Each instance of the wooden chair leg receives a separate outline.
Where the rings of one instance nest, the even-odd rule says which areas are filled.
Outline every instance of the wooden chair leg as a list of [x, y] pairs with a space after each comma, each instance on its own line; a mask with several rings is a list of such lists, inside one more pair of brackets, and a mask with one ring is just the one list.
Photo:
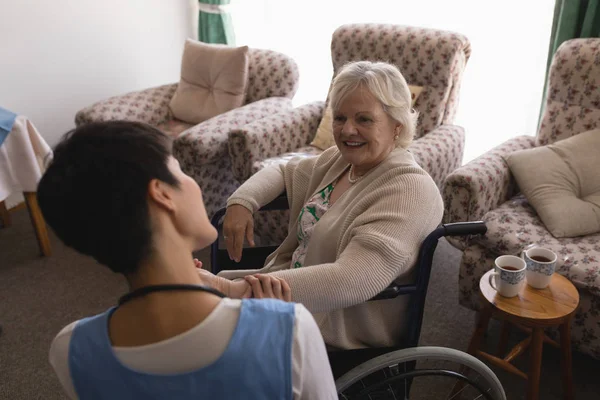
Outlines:
[[472, 355], [477, 357], [481, 342], [482, 339], [487, 331], [488, 325], [492, 315], [492, 310], [491, 306], [484, 306], [484, 308], [480, 311], [477, 323], [476, 328], [471, 338], [468, 348], [467, 352]]
[[562, 358], [561, 362], [563, 383], [564, 397], [567, 400], [574, 400], [574, 395], [572, 379], [572, 360], [571, 337], [571, 327], [572, 317], [569, 317], [564, 323], [560, 325], [560, 332], [561, 352]]
[[3, 227], [10, 227], [11, 225], [11, 218], [9, 213], [6, 207], [5, 201], [1, 201], [0, 204], [0, 219], [2, 222]]
[[542, 328], [534, 328], [532, 333], [530, 361], [530, 367], [528, 373], [528, 387], [527, 400], [539, 400], [539, 387], [541, 367], [544, 337], [544, 333]]
[[506, 351], [506, 349], [510, 332], [510, 324], [508, 321], [504, 320], [502, 323], [501, 333], [499, 343], [498, 342], [497, 355], [502, 358], [503, 358]]
[[26, 202], [34, 229], [35, 229], [37, 239], [43, 256], [51, 256], [51, 248], [46, 226], [46, 225], [37, 201], [36, 193], [31, 192], [24, 193]]

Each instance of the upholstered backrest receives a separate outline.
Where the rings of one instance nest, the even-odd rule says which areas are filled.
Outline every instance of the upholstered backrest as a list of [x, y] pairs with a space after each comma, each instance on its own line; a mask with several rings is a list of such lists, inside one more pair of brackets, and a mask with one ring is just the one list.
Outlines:
[[590, 39], [575, 39], [564, 42], [555, 53], [550, 69], [546, 100], [542, 119], [536, 139], [536, 145], [545, 145], [587, 131], [600, 127], [600, 39], [595, 37]]
[[299, 74], [297, 65], [293, 59], [284, 54], [270, 50], [262, 49], [249, 49], [249, 59], [248, 82], [246, 104], [270, 97], [282, 97], [293, 98], [298, 88], [299, 78]]
[[398, 67], [409, 84], [424, 87], [423, 91], [418, 98], [415, 107], [420, 113], [419, 123], [417, 127], [416, 138], [420, 137], [442, 124], [452, 124], [457, 108], [461, 80], [464, 69], [470, 55], [470, 43], [465, 36], [452, 32], [430, 29], [388, 24], [347, 24], [340, 27], [333, 33], [331, 47], [334, 75], [347, 62], [360, 60], [383, 61], [393, 63]]

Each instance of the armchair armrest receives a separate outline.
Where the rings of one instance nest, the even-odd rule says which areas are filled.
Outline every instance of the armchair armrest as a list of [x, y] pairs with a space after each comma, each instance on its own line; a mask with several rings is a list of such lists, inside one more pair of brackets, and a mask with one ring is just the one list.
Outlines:
[[[518, 150], [533, 148], [535, 144], [535, 136], [521, 136], [510, 139], [474, 160], [457, 169], [446, 177], [443, 194], [445, 208], [444, 223], [481, 220], [486, 213], [496, 208], [501, 204], [507, 201], [518, 192], [518, 187], [503, 156]], [[454, 239], [453, 244], [458, 243]]]
[[211, 163], [218, 159], [227, 156], [229, 135], [230, 131], [260, 119], [277, 113], [292, 107], [292, 100], [284, 97], [271, 97], [247, 104], [211, 118], [184, 131], [173, 143], [173, 155], [180, 160], [194, 160], [194, 165], [202, 165]]
[[245, 181], [251, 176], [252, 164], [258, 161], [292, 151], [309, 143], [316, 132], [324, 111], [324, 102], [314, 102], [302, 106], [272, 115], [231, 131], [229, 139], [229, 153], [231, 158], [234, 176], [241, 182]]
[[409, 147], [410, 152], [414, 155], [415, 159], [420, 166], [428, 172], [439, 188], [442, 188], [444, 180], [448, 175], [462, 164], [465, 139], [465, 133], [462, 127], [454, 125], [441, 125], [420, 138], [413, 141]]
[[124, 95], [116, 96], [100, 101], [77, 112], [75, 119], [76, 126], [93, 122], [115, 120], [124, 120], [144, 122], [155, 126], [167, 119], [169, 115], [169, 103], [174, 94], [177, 87], [177, 83], [173, 83], [143, 90], [128, 93]]

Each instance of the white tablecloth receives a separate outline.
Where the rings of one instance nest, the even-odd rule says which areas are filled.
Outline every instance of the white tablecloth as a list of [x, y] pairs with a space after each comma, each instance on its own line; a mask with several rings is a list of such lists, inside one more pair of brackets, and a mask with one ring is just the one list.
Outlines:
[[18, 116], [15, 121], [11, 131], [6, 138], [0, 147], [0, 201], [5, 200], [10, 194], [17, 192], [35, 192], [39, 181], [45, 169], [52, 157], [52, 150], [39, 133], [33, 124], [25, 116]]

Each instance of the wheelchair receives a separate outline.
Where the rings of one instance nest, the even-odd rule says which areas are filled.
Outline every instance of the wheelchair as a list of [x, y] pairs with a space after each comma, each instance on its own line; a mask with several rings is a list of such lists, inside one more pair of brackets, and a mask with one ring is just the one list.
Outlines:
[[[484, 234], [488, 230], [482, 221], [442, 224], [427, 236], [420, 248], [416, 265], [414, 283], [401, 285], [393, 283], [369, 301], [391, 299], [401, 296], [409, 296], [408, 315], [405, 319], [407, 327], [399, 346], [393, 347], [328, 351], [329, 359], [336, 382], [339, 399], [438, 399], [473, 399], [506, 400], [505, 392], [497, 377], [486, 365], [476, 358], [461, 351], [440, 347], [418, 347], [419, 340], [434, 252], [441, 237]], [[278, 246], [244, 247], [241, 264], [229, 259], [226, 249], [220, 247], [218, 239], [211, 246], [211, 263], [212, 273], [216, 274], [223, 270], [256, 268], [257, 265], [264, 265], [265, 260]], [[285, 193], [256, 212], [282, 211], [289, 208]], [[210, 220], [221, 236], [221, 223], [226, 210], [222, 208]], [[433, 398], [430, 389], [434, 387], [438, 389]], [[418, 397], [419, 393], [428, 393], [426, 397]]]

